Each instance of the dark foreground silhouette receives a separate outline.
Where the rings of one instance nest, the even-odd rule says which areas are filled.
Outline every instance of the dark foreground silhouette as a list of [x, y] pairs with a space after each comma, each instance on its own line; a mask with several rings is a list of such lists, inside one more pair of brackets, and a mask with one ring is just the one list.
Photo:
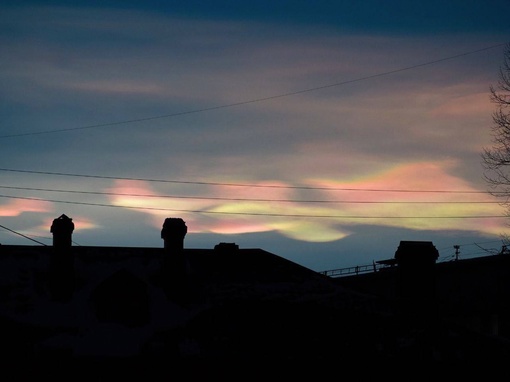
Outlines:
[[[451, 268], [446, 277], [436, 265], [437, 251], [431, 242], [401, 242], [395, 254], [396, 266], [370, 275], [333, 279], [260, 249], [244, 249], [233, 243], [220, 243], [212, 249], [186, 249], [183, 242], [188, 229], [182, 218], [165, 219], [161, 233], [163, 248], [72, 246], [73, 221], [62, 214], [52, 224], [53, 246], [0, 246], [1, 298], [0, 328], [3, 372], [13, 380], [44, 378], [94, 381], [123, 379], [168, 380], [180, 375], [190, 378], [230, 377], [238, 379], [265, 380], [268, 376], [299, 377], [310, 371], [314, 377], [335, 375], [336, 367], [347, 368], [360, 363], [374, 365], [449, 365], [453, 362], [504, 364], [510, 359], [509, 331], [510, 257], [502, 256], [492, 265], [491, 284], [479, 276], [480, 288], [470, 288], [472, 299], [464, 299], [461, 284], [453, 284], [465, 274], [471, 285], [476, 280], [474, 270], [483, 271], [483, 266]], [[497, 283], [497, 293], [483, 288]], [[477, 320], [488, 325], [472, 325]], [[450, 280], [449, 288], [442, 280]]]

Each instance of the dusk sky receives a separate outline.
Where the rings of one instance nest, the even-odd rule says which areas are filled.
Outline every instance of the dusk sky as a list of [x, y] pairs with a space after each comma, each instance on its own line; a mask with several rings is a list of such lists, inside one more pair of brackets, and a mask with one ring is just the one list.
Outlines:
[[509, 219], [484, 180], [481, 152], [491, 145], [492, 114], [496, 106], [490, 102], [489, 88], [497, 83], [506, 43], [510, 42], [510, 1], [263, 1], [146, 1], [1, 1], [0, 12], [0, 244], [52, 245], [51, 221], [64, 213], [74, 221], [73, 245], [163, 247], [160, 231], [166, 217], [182, 217], [188, 228], [186, 248], [212, 248], [220, 242], [235, 242], [241, 248], [261, 248], [317, 271], [367, 264], [393, 256], [401, 240], [433, 241], [443, 262], [453, 259], [455, 245], [460, 245], [460, 258], [487, 255], [502, 248], [501, 236], [509, 233]]

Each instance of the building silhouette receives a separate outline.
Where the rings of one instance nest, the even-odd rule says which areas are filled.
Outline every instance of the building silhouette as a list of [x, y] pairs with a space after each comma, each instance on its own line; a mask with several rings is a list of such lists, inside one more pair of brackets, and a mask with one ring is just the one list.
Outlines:
[[[329, 366], [359, 361], [392, 363], [421, 362], [429, 364], [457, 361], [480, 362], [506, 362], [510, 356], [510, 255], [504, 253], [488, 257], [437, 264], [437, 251], [431, 242], [401, 241], [393, 258], [377, 271], [356, 275], [333, 277], [319, 273], [258, 248], [243, 248], [235, 243], [220, 243], [209, 249], [185, 248], [187, 226], [181, 218], [167, 218], [161, 231], [162, 248], [128, 247], [72, 246], [72, 235], [75, 228], [71, 218], [62, 214], [52, 223], [53, 246], [0, 245], [0, 330], [4, 369], [23, 380], [39, 375], [62, 376], [95, 380], [141, 375], [150, 380], [175, 370], [185, 370], [188, 376], [199, 377], [213, 371], [224, 372], [239, 363], [257, 364], [250, 374], [268, 372], [261, 365], [316, 362]], [[212, 364], [206, 369], [189, 365]]]

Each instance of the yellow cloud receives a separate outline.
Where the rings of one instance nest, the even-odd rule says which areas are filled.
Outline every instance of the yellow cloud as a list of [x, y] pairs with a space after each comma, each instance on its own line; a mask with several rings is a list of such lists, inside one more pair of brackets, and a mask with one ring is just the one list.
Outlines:
[[274, 223], [273, 222], [272, 227], [284, 236], [298, 240], [310, 242], [327, 242], [339, 240], [349, 236], [351, 232], [334, 227], [321, 221], [312, 221], [295, 219]]

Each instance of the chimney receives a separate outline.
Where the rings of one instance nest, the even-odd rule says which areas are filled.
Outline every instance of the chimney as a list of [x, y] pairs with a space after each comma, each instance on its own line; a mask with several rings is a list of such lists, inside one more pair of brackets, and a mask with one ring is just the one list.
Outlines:
[[436, 296], [435, 264], [438, 257], [438, 251], [431, 241], [401, 241], [399, 246], [395, 254], [395, 259], [398, 265], [397, 270], [397, 288], [398, 296], [403, 305], [415, 312], [423, 314], [430, 313]]
[[161, 237], [164, 241], [164, 251], [166, 255], [162, 260], [162, 268], [164, 276], [163, 287], [168, 298], [176, 302], [184, 304], [189, 300], [190, 296], [189, 264], [188, 259], [184, 251], [184, 238], [187, 232], [187, 227], [183, 219], [179, 218], [166, 218], [161, 231]]
[[71, 252], [72, 244], [72, 233], [74, 229], [74, 225], [72, 219], [63, 214], [58, 218], [54, 219], [50, 231], [53, 235], [53, 253], [51, 257], [49, 275], [49, 286], [51, 295], [54, 300], [65, 302], [70, 300], [74, 292], [75, 284], [74, 258]]
[[181, 252], [184, 247], [184, 238], [187, 232], [187, 227], [183, 219], [179, 218], [166, 218], [161, 232], [161, 238], [164, 239], [164, 247], [166, 252], [170, 253], [177, 252]]
[[74, 229], [74, 224], [72, 219], [63, 214], [58, 218], [54, 219], [50, 231], [53, 235], [53, 245], [55, 248], [62, 249], [68, 248], [72, 246], [72, 233]]

